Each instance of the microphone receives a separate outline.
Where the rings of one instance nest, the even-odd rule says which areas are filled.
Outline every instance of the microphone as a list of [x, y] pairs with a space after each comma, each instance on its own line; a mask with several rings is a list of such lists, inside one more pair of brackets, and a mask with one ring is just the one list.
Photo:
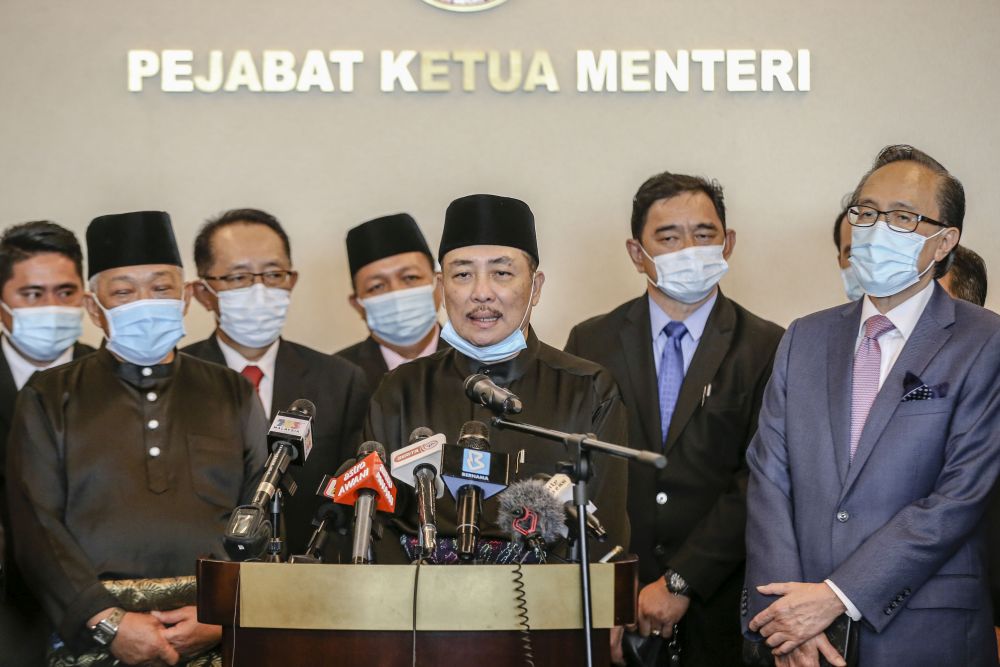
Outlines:
[[490, 409], [497, 414], [516, 414], [522, 411], [523, 405], [520, 399], [513, 393], [497, 385], [486, 374], [474, 374], [467, 377], [464, 382], [464, 389], [466, 394], [472, 401]]
[[[561, 531], [564, 538], [568, 536], [569, 530], [579, 525], [577, 508], [573, 501], [573, 489], [574, 485], [571, 479], [565, 474], [559, 474], [552, 476], [544, 474], [534, 475], [534, 479], [544, 482], [544, 488], [551, 496], [563, 505], [566, 517]], [[607, 533], [598, 519], [593, 514], [598, 510], [592, 502], [588, 502], [586, 519], [587, 531], [590, 536], [601, 542], [607, 540]]]
[[290, 462], [295, 465], [302, 466], [309, 455], [313, 446], [312, 431], [312, 425], [316, 410], [314, 403], [307, 399], [297, 399], [284, 411], [278, 411], [267, 435], [267, 439], [269, 451], [273, 453], [277, 448], [283, 445], [290, 449]]
[[471, 560], [475, 555], [478, 541], [480, 516], [482, 511], [482, 501], [502, 491], [509, 483], [509, 455], [505, 453], [490, 453], [489, 448], [488, 428], [482, 422], [468, 421], [462, 426], [457, 445], [444, 445], [443, 450], [441, 476], [457, 504], [457, 553], [462, 560]]
[[231, 515], [223, 540], [226, 551], [235, 561], [258, 557], [272, 531], [273, 527], [268, 517], [268, 508], [280, 488], [290, 495], [294, 495], [298, 486], [286, 473], [289, 464], [302, 465], [312, 447], [311, 427], [315, 409], [314, 403], [306, 399], [297, 399], [287, 410], [278, 412], [267, 434], [267, 440], [270, 453], [261, 479], [250, 503], [236, 507]]
[[429, 427], [421, 426], [412, 431], [408, 441], [408, 444], [412, 445], [419, 441], [433, 436], [434, 433]]
[[384, 465], [385, 450], [383, 445], [374, 441], [366, 441], [359, 447], [356, 458], [359, 460], [342, 475], [327, 483], [323, 495], [331, 496], [335, 503], [353, 505], [355, 509], [355, 522], [352, 546], [352, 562], [356, 564], [371, 563], [370, 548], [373, 521], [376, 510], [392, 513], [395, 509], [396, 489]]
[[546, 561], [546, 544], [557, 540], [560, 536], [560, 529], [565, 524], [565, 514], [562, 504], [547, 491], [540, 480], [523, 480], [512, 483], [499, 497], [499, 506], [497, 518], [497, 524], [510, 535], [513, 542], [523, 542], [534, 551], [541, 563]]
[[322, 553], [326, 543], [328, 535], [331, 530], [341, 531], [347, 523], [343, 506], [328, 502], [321, 505], [317, 511], [316, 518], [311, 523], [316, 527], [303, 554], [291, 556], [288, 563], [309, 563], [313, 564], [322, 562]]
[[426, 427], [419, 427], [411, 433], [408, 446], [394, 452], [391, 456], [390, 462], [392, 477], [416, 489], [418, 521], [420, 525], [419, 540], [423, 555], [427, 556], [435, 550], [437, 536], [435, 498], [444, 495], [444, 485], [439, 476], [442, 464], [442, 449], [446, 442], [446, 437], [442, 434], [434, 434]]

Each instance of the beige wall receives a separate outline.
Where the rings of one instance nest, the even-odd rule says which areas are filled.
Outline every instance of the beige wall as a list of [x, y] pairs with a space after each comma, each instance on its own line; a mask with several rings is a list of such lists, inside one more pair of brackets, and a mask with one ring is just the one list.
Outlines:
[[[996, 31], [1000, 26], [1000, 4], [995, 0], [842, 0], [838, 2], [636, 0], [612, 2], [514, 0], [484, 13], [461, 15], [435, 9], [418, 0], [233, 1], [3, 0], [0, 8], [0, 225], [49, 217], [81, 233], [95, 214], [156, 207], [170, 211], [187, 259], [196, 229], [206, 217], [228, 208], [254, 205], [277, 214], [292, 235], [294, 262], [301, 271], [286, 336], [329, 352], [362, 337], [365, 328], [345, 303], [349, 285], [343, 238], [349, 226], [378, 215], [404, 210], [412, 212], [436, 246], [445, 205], [456, 196], [483, 190], [528, 200], [537, 216], [542, 266], [548, 277], [535, 324], [543, 339], [561, 346], [572, 324], [617, 305], [644, 289], [624, 251], [631, 197], [645, 176], [664, 169], [709, 175], [723, 182], [738, 243], [723, 289], [752, 310], [784, 325], [796, 316], [841, 302], [842, 296], [829, 228], [840, 201], [884, 144], [912, 142], [939, 158], [966, 184], [969, 200], [965, 241], [995, 267], [1000, 258], [998, 160]], [[129, 48], [252, 49], [363, 49], [366, 57], [353, 94], [164, 94], [154, 86], [139, 94], [126, 92], [125, 59]], [[775, 48], [812, 51], [812, 91], [807, 93], [576, 93], [574, 54], [577, 49]], [[378, 89], [378, 50], [423, 49], [546, 49], [552, 54], [563, 91], [501, 94], [482, 84], [476, 93], [381, 93]], [[195, 303], [187, 326], [192, 340], [210, 332], [212, 322]]]

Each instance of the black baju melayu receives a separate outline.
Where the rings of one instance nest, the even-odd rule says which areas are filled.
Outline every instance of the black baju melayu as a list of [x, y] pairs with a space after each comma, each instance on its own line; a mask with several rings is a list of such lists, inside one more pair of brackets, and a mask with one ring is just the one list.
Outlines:
[[266, 460], [266, 420], [250, 384], [233, 371], [177, 352], [172, 363], [145, 367], [119, 361], [106, 348], [76, 361], [35, 375], [19, 394], [8, 443], [8, 492], [18, 563], [62, 639], [72, 646], [88, 646], [84, 623], [97, 612], [119, 604], [99, 582], [106, 579], [151, 578], [192, 575], [199, 555], [225, 556], [221, 541], [231, 509], [251, 497]]
[[[459, 430], [466, 421], [475, 420], [488, 424], [492, 415], [487, 409], [471, 402], [464, 393], [463, 380], [473, 373], [486, 373], [493, 381], [517, 394], [525, 406], [516, 420], [569, 432], [593, 433], [603, 440], [627, 445], [626, 413], [617, 386], [609, 373], [599, 366], [541, 343], [530, 329], [526, 348], [512, 360], [486, 366], [450, 348], [405, 364], [386, 376], [372, 398], [364, 436], [382, 443], [389, 453], [406, 445], [412, 430], [424, 425], [456, 442]], [[626, 512], [627, 465], [623, 459], [595, 455], [596, 473], [589, 485], [590, 497], [598, 508], [597, 515], [609, 533], [608, 546], [629, 544], [629, 527]], [[525, 450], [524, 462], [517, 465], [517, 479], [526, 479], [537, 473], [557, 473], [557, 462], [572, 460], [574, 455], [559, 443], [542, 440], [529, 435], [490, 428], [490, 451], [509, 453], [513, 462], [519, 450]], [[406, 562], [399, 541], [400, 534], [416, 535], [418, 527], [413, 489], [400, 485], [397, 507], [375, 552], [380, 563]], [[436, 518], [439, 536], [456, 535], [456, 510], [454, 500], [447, 495], [438, 501]], [[495, 498], [484, 502], [481, 539], [507, 537], [505, 532], [493, 524], [498, 512]], [[604, 549], [592, 549], [592, 557], [601, 557]]]

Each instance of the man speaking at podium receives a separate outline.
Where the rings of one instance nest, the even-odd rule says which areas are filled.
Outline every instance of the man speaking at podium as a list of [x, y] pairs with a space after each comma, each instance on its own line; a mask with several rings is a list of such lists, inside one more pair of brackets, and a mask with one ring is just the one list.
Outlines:
[[[167, 578], [193, 574], [198, 555], [223, 554], [221, 541], [231, 509], [252, 494], [265, 462], [266, 419], [249, 383], [231, 370], [176, 352], [175, 345], [184, 334], [183, 317], [188, 301], [180, 259], [169, 217], [157, 211], [97, 217], [87, 229], [90, 288], [85, 304], [93, 322], [104, 330], [107, 340], [101, 350], [65, 365], [35, 374], [19, 394], [8, 442], [8, 489], [17, 561], [54, 626], [62, 649], [56, 657], [74, 664], [108, 664], [110, 659], [93, 654], [103, 649], [125, 664], [174, 664], [181, 657], [199, 653], [219, 641], [220, 628], [197, 623], [195, 606], [184, 601], [162, 606], [166, 612], [141, 613], [123, 610], [119, 599], [107, 590], [106, 580]], [[147, 580], [137, 598], [152, 598], [167, 591]]]
[[[465, 421], [475, 420], [488, 424], [492, 413], [467, 399], [463, 386], [464, 378], [480, 372], [517, 395], [524, 402], [518, 421], [570, 432], [592, 432], [601, 440], [626, 444], [626, 417], [620, 394], [610, 374], [600, 366], [567, 354], [539, 341], [529, 323], [532, 310], [539, 302], [545, 277], [538, 269], [539, 260], [533, 214], [524, 201], [482, 193], [457, 199], [448, 206], [438, 257], [442, 268], [438, 278], [449, 320], [440, 335], [452, 347], [402, 365], [386, 377], [371, 399], [365, 437], [383, 443], [390, 452], [406, 445], [411, 431], [423, 426], [445, 434], [452, 443]], [[629, 533], [625, 505], [627, 467], [624, 460], [595, 454], [596, 473], [590, 483], [590, 496], [608, 533], [608, 545], [628, 545]], [[526, 478], [537, 473], [555, 474], [557, 461], [573, 460], [574, 454], [556, 443], [493, 428], [490, 435], [490, 451], [511, 454], [512, 461], [519, 450], [526, 450], [516, 476]], [[380, 563], [401, 562], [405, 558], [398, 539], [412, 540], [419, 527], [412, 493], [401, 493], [391, 526], [376, 551]], [[440, 537], [456, 535], [456, 505], [447, 500], [438, 504], [437, 527]], [[501, 538], [506, 533], [491, 525], [497, 514], [496, 500], [484, 502], [481, 540]]]

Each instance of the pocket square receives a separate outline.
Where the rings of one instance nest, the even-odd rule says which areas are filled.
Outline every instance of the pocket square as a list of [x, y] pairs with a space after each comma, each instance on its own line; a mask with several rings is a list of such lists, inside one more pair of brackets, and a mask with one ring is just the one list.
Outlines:
[[949, 386], [948, 382], [941, 383], [936, 385], [927, 385], [918, 376], [907, 370], [903, 382], [904, 395], [901, 402], [946, 398]]

